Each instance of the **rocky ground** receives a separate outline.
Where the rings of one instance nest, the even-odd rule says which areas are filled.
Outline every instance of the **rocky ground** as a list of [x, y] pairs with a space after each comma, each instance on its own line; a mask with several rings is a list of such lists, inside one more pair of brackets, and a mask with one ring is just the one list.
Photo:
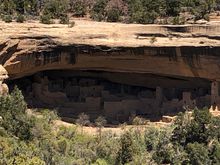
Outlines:
[[[78, 44], [98, 45], [113, 46], [125, 46], [129, 47], [148, 46], [152, 46], [151, 38], [156, 36], [156, 41], [152, 44], [155, 46], [185, 46], [190, 45], [198, 46], [205, 45], [216, 46], [220, 45], [220, 41], [211, 37], [219, 36], [220, 26], [220, 22], [216, 21], [210, 22], [206, 24], [170, 25], [149, 25], [131, 24], [113, 23], [97, 22], [85, 20], [74, 20], [75, 24], [72, 28], [67, 25], [55, 24], [48, 25], [42, 24], [37, 21], [31, 21], [24, 23], [8, 23], [0, 22], [0, 28], [1, 34], [0, 38], [1, 44], [9, 40], [12, 41], [21, 41], [20, 45], [22, 49], [22, 43], [26, 39], [33, 39], [33, 45], [29, 42], [29, 46], [33, 48], [36, 46], [34, 41], [41, 40], [47, 38], [49, 38], [56, 43], [61, 45]], [[182, 29], [183, 31], [175, 31], [176, 27]], [[183, 30], [187, 28], [187, 32]]]
[[[115, 125], [109, 125], [102, 128], [102, 132], [108, 133], [109, 132], [110, 132], [116, 135], [121, 135], [123, 132], [128, 131], [131, 129], [137, 129], [143, 132], [148, 128], [156, 127], [157, 128], [167, 127], [172, 125], [175, 119], [175, 117], [168, 116], [164, 116], [161, 121], [157, 122], [150, 122], [146, 125], [130, 125], [122, 124], [117, 126]], [[85, 133], [91, 135], [97, 135], [98, 133], [98, 128], [94, 126], [84, 126], [82, 129], [80, 126], [76, 126], [75, 124], [70, 123], [60, 120], [56, 120], [54, 124], [55, 124], [55, 126], [75, 127], [76, 127], [77, 131], [80, 132], [81, 132], [83, 128], [83, 133]], [[210, 110], [211, 114], [214, 116], [220, 116], [220, 111], [212, 110]]]

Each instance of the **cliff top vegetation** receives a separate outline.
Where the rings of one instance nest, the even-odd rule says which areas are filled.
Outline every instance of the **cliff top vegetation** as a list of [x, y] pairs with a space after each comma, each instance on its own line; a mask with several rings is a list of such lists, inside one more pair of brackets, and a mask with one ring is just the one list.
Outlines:
[[[150, 24], [154, 23], [163, 24], [183, 24], [188, 21], [196, 21], [202, 19], [209, 20], [210, 13], [214, 13], [219, 16], [220, 4], [220, 0], [61, 0], [0, 0], [0, 15], [2, 19], [6, 22], [10, 22], [14, 20], [21, 23], [28, 19], [39, 19], [42, 23], [49, 24], [53, 23], [53, 19], [59, 19], [62, 24], [69, 24], [69, 17], [85, 17], [97, 21], [119, 22], [128, 23], [133, 23]], [[72, 26], [74, 25], [72, 22]]]

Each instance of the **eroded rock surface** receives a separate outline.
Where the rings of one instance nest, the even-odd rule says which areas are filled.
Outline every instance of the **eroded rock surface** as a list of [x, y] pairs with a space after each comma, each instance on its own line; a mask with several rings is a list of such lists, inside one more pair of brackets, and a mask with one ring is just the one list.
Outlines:
[[[203, 25], [183, 25], [179, 26], [167, 25], [145, 25], [106, 23], [102, 23], [78, 20], [75, 26], [70, 28], [66, 25], [45, 25], [35, 22], [31, 22], [23, 24], [12, 23], [8, 24], [0, 22], [0, 62], [7, 70], [11, 80], [15, 80], [40, 73], [40, 75], [28, 79], [32, 81], [29, 94], [32, 91], [32, 97], [49, 104], [68, 108], [74, 106], [84, 111], [93, 109], [95, 111], [103, 111], [113, 118], [127, 117], [133, 113], [140, 113], [144, 114], [155, 113], [162, 115], [178, 111], [185, 108], [194, 108], [196, 105], [200, 107], [213, 105], [214, 107], [220, 104], [218, 81], [220, 81], [220, 59], [219, 55], [220, 49], [220, 23], [211, 23]], [[104, 82], [99, 80], [97, 84], [80, 85], [79, 81], [83, 81], [84, 77], [92, 79], [104, 79], [110, 82], [116, 83], [123, 86], [114, 96], [114, 91], [108, 90]], [[61, 80], [66, 80], [59, 91], [51, 88], [50, 82]], [[71, 103], [71, 96], [77, 94], [77, 90], [79, 90], [77, 104]], [[90, 88], [95, 86], [98, 91], [98, 95], [90, 96]], [[120, 99], [110, 99], [115, 97], [120, 93]], [[129, 91], [123, 92], [125, 85], [130, 86], [125, 88]], [[73, 83], [75, 77], [77, 77], [77, 83]], [[68, 90], [73, 90], [72, 94], [68, 94]], [[141, 94], [145, 92], [147, 93], [142, 98]], [[141, 87], [135, 90], [133, 86]], [[129, 97], [133, 93], [136, 97]], [[104, 99], [107, 94], [108, 99]], [[85, 90], [84, 94], [81, 92]]]
[[55, 69], [87, 69], [125, 72], [148, 73], [164, 75], [205, 78], [211, 80], [219, 79], [219, 60], [218, 56], [220, 51], [220, 24], [200, 25], [165, 26], [159, 25], [142, 25], [128, 24], [102, 23], [86, 21], [76, 21], [75, 27], [69, 29], [67, 25], [45, 25], [34, 22], [30, 23], [20, 24], [14, 23], [8, 24], [0, 22], [0, 62], [8, 71], [11, 79], [28, 75], [44, 70]]

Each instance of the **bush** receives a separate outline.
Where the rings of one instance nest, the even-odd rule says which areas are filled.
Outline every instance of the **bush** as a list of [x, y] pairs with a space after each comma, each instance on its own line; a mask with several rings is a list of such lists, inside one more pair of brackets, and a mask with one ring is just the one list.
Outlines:
[[160, 1], [160, 0], [138, 0], [134, 1], [130, 1], [129, 5], [129, 9], [130, 21], [132, 22], [141, 23], [145, 24], [154, 23], [154, 22], [159, 15], [160, 17], [160, 11], [162, 7]]
[[65, 14], [61, 16], [60, 19], [60, 23], [63, 24], [69, 24], [69, 18], [67, 14]]
[[128, 10], [127, 6], [127, 2], [126, 4], [123, 0], [110, 0], [110, 2], [109, 0], [105, 9], [107, 20], [107, 21], [112, 22], [116, 22], [120, 21], [121, 17], [127, 15], [127, 10]]
[[21, 139], [22, 140], [28, 140], [32, 138], [32, 135], [31, 130], [33, 126], [33, 119], [32, 119], [26, 115], [26, 112], [27, 106], [22, 95], [21, 90], [20, 92], [16, 86], [15, 88], [11, 95], [7, 96], [1, 96], [0, 99], [0, 113], [2, 117], [2, 119], [1, 126], [10, 134], [15, 136]]
[[205, 165], [211, 164], [211, 162], [209, 158], [209, 153], [207, 149], [207, 147], [202, 144], [200, 144], [196, 142], [195, 143], [191, 143], [187, 145], [187, 152], [189, 156], [188, 156], [190, 160], [190, 162], [188, 163], [198, 165], [207, 164]]
[[97, 0], [93, 6], [91, 11], [91, 15], [92, 19], [97, 20], [95, 21], [100, 21], [105, 20], [106, 14], [106, 13], [105, 9], [107, 5], [107, 0]]
[[205, 14], [204, 17], [205, 20], [208, 21], [210, 20], [209, 14]]
[[10, 15], [6, 15], [3, 17], [3, 21], [7, 23], [11, 23], [12, 21], [12, 16]]
[[101, 116], [99, 116], [95, 121], [95, 123], [98, 128], [99, 136], [99, 137], [101, 141], [102, 133], [102, 127], [104, 127], [105, 126], [107, 122], [105, 118]]
[[132, 162], [132, 158], [134, 153], [133, 141], [132, 136], [130, 133], [126, 132], [125, 135], [124, 133], [120, 139], [121, 144], [120, 149], [118, 155], [118, 159], [117, 157], [118, 162], [122, 163], [120, 164], [125, 164], [130, 162], [131, 160]]
[[148, 124], [149, 121], [143, 118], [137, 116], [132, 120], [132, 124], [135, 125], [144, 125]]
[[160, 131], [158, 129], [154, 128], [149, 128], [149, 129], [145, 131], [144, 139], [146, 148], [148, 152], [156, 150], [156, 148], [159, 142]]
[[195, 109], [193, 115], [193, 119], [189, 128], [187, 136], [187, 143], [192, 143], [196, 142], [201, 143], [207, 143], [209, 138], [209, 129], [208, 125], [212, 122], [212, 116], [208, 109], [205, 109], [201, 110]]
[[196, 109], [191, 116], [187, 114], [183, 114], [177, 119], [176, 123], [176, 127], [173, 132], [173, 140], [182, 145], [185, 146], [189, 143], [193, 143], [195, 142], [207, 144], [210, 138], [214, 138], [216, 136], [215, 135], [210, 133], [210, 129], [215, 127], [218, 125], [214, 125], [212, 124], [213, 120], [212, 116], [209, 111], [210, 110], [206, 109], [200, 110]]
[[17, 16], [16, 22], [21, 23], [23, 23], [25, 20], [24, 16], [20, 14]]
[[82, 113], [78, 115], [78, 119], [76, 120], [76, 124], [78, 124], [81, 128], [81, 134], [83, 134], [83, 127], [90, 124], [90, 118], [87, 114], [83, 113]]
[[118, 9], [114, 8], [112, 9], [107, 12], [107, 21], [110, 22], [118, 22], [120, 18], [120, 13]]
[[95, 163], [91, 164], [94, 165], [108, 165], [108, 163], [103, 159], [97, 159]]
[[104, 159], [108, 161], [108, 164], [116, 164], [115, 162], [119, 152], [120, 143], [119, 139], [114, 136], [114, 135], [109, 132], [105, 132], [104, 134], [103, 132], [102, 138], [101, 140], [97, 139], [97, 143], [96, 148], [97, 157], [100, 158]]
[[[175, 156], [176, 153], [173, 145], [170, 140], [171, 132], [173, 130], [166, 129], [159, 131], [159, 136], [156, 137], [159, 138], [153, 141], [155, 142], [151, 144], [155, 144], [151, 146], [154, 147], [156, 147], [155, 152], [153, 154], [153, 159], [159, 164], [172, 164], [174, 160]], [[146, 139], [145, 141], [147, 142]], [[149, 142], [148, 144], [150, 144]]]
[[67, 14], [67, 12], [69, 4], [68, 0], [61, 0], [63, 1], [57, 0], [49, 0], [47, 1], [46, 1], [43, 11], [43, 15], [50, 15], [51, 18], [58, 18], [64, 14]]
[[50, 15], [41, 15], [40, 20], [41, 23], [46, 24], [51, 24], [54, 22], [50, 19], [52, 19]]
[[177, 16], [173, 18], [172, 23], [174, 25], [181, 25], [185, 24], [185, 22], [184, 18], [180, 17], [181, 16]]
[[179, 0], [169, 0], [164, 2], [166, 3], [165, 6], [165, 11], [167, 16], [174, 16], [176, 17], [177, 15], [178, 17], [181, 9], [181, 1]]
[[72, 0], [70, 3], [72, 13], [73, 11], [74, 16], [81, 17], [85, 16], [87, 11], [87, 5], [89, 4], [84, 1], [86, 0]]

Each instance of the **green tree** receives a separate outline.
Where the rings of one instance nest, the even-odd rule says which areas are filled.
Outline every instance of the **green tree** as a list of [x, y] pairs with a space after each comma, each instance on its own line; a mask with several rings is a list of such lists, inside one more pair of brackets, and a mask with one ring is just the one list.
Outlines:
[[189, 143], [187, 146], [187, 150], [186, 148], [188, 155], [188, 156], [190, 160], [190, 162], [188, 163], [195, 165], [202, 165], [207, 164], [205, 165], [211, 164], [211, 162], [209, 158], [209, 153], [207, 149], [207, 147], [202, 144], [200, 144], [196, 142], [194, 143]]
[[128, 10], [130, 22], [143, 23], [145, 22], [143, 16], [144, 18], [143, 14], [144, 16], [144, 9], [142, 3], [142, 1], [141, 0], [137, 0], [133, 1], [132, 0], [128, 1]]
[[1, 0], [0, 3], [0, 13], [6, 15], [10, 15], [14, 13], [16, 8], [16, 3], [15, 5], [14, 0]]
[[26, 113], [27, 106], [24, 100], [24, 98], [20, 90], [16, 87], [15, 88], [11, 94], [12, 95], [5, 96], [1, 96], [0, 99], [0, 113], [2, 117], [2, 122], [1, 124], [3, 128], [11, 134], [23, 140], [27, 140], [31, 139], [32, 135], [31, 133], [31, 129], [33, 126], [33, 121]]
[[186, 112], [184, 113], [180, 113], [175, 121], [175, 127], [173, 131], [172, 139], [174, 142], [185, 146], [187, 142], [187, 138], [189, 129], [192, 121], [192, 115], [190, 113]]
[[210, 135], [210, 130], [209, 132], [211, 121], [212, 123], [212, 117], [208, 109], [203, 109], [201, 110], [195, 109], [192, 115], [188, 114], [184, 114], [179, 117], [181, 118], [178, 118], [176, 123], [177, 125], [173, 132], [173, 140], [178, 142], [180, 144], [185, 146], [186, 145], [189, 143], [195, 143], [193, 142], [204, 143], [208, 143], [208, 142]]
[[138, 0], [134, 1], [130, 0], [131, 1], [128, 1], [130, 20], [132, 22], [147, 24], [150, 23], [154, 23], [155, 19], [159, 16], [162, 11], [163, 7], [160, 6], [164, 4], [160, 2], [162, 1], [160, 0]]
[[60, 18], [60, 16], [64, 15], [62, 14], [67, 14], [68, 8], [69, 8], [69, 4], [68, 0], [62, 0], [64, 1], [56, 0], [48, 0], [45, 4], [43, 11], [43, 15], [48, 15], [52, 18]]
[[148, 152], [149, 150], [149, 152], [152, 151], [156, 150], [156, 148], [158, 144], [160, 139], [159, 140], [160, 135], [160, 131], [158, 129], [154, 128], [150, 128], [146, 130], [144, 136], [145, 145]]
[[220, 164], [220, 143], [219, 142], [215, 140], [212, 144], [212, 148], [210, 153], [211, 161], [212, 159], [212, 164], [217, 164], [215, 165]]
[[195, 16], [195, 20], [206, 18], [209, 13], [213, 10], [214, 10], [214, 9], [216, 5], [216, 0], [193, 0], [191, 1], [187, 1], [186, 0], [185, 5], [190, 8], [190, 12]]
[[158, 138], [158, 143], [156, 143], [156, 148], [154, 153], [153, 154], [153, 159], [159, 164], [172, 164], [174, 162], [175, 154], [179, 154], [175, 151], [175, 149], [173, 145], [170, 140], [171, 138], [171, 134], [172, 130], [166, 129], [164, 129], [160, 131]]
[[127, 10], [128, 10], [127, 6], [127, 2], [126, 4], [123, 0], [109, 0], [105, 9], [106, 13], [107, 21], [112, 22], [116, 22], [120, 21], [122, 16], [126, 16], [127, 14]]
[[133, 153], [134, 155], [133, 149], [134, 151], [133, 144], [132, 135], [128, 132], [127, 132], [123, 134], [120, 139], [120, 149], [118, 155], [118, 159], [117, 157], [118, 162], [119, 162], [124, 165], [125, 164], [130, 162], [131, 160], [132, 162]]
[[71, 0], [70, 2], [71, 12], [73, 12], [73, 16], [74, 15], [78, 17], [82, 17], [86, 15], [87, 13], [88, 2], [87, 4], [85, 0]]
[[166, 16], [178, 16], [180, 14], [181, 6], [181, 0], [165, 0], [165, 8]]
[[100, 21], [105, 20], [106, 16], [106, 12], [105, 9], [107, 5], [107, 2], [109, 1], [105, 0], [97, 0], [93, 6], [91, 12], [91, 18], [97, 21]]
[[193, 119], [191, 125], [190, 124], [187, 140], [188, 143], [194, 142], [203, 143], [207, 143], [208, 141], [209, 133], [208, 129], [209, 129], [208, 125], [210, 124], [212, 119], [212, 115], [210, 113], [208, 109], [205, 109], [201, 110], [195, 109], [193, 115]]

